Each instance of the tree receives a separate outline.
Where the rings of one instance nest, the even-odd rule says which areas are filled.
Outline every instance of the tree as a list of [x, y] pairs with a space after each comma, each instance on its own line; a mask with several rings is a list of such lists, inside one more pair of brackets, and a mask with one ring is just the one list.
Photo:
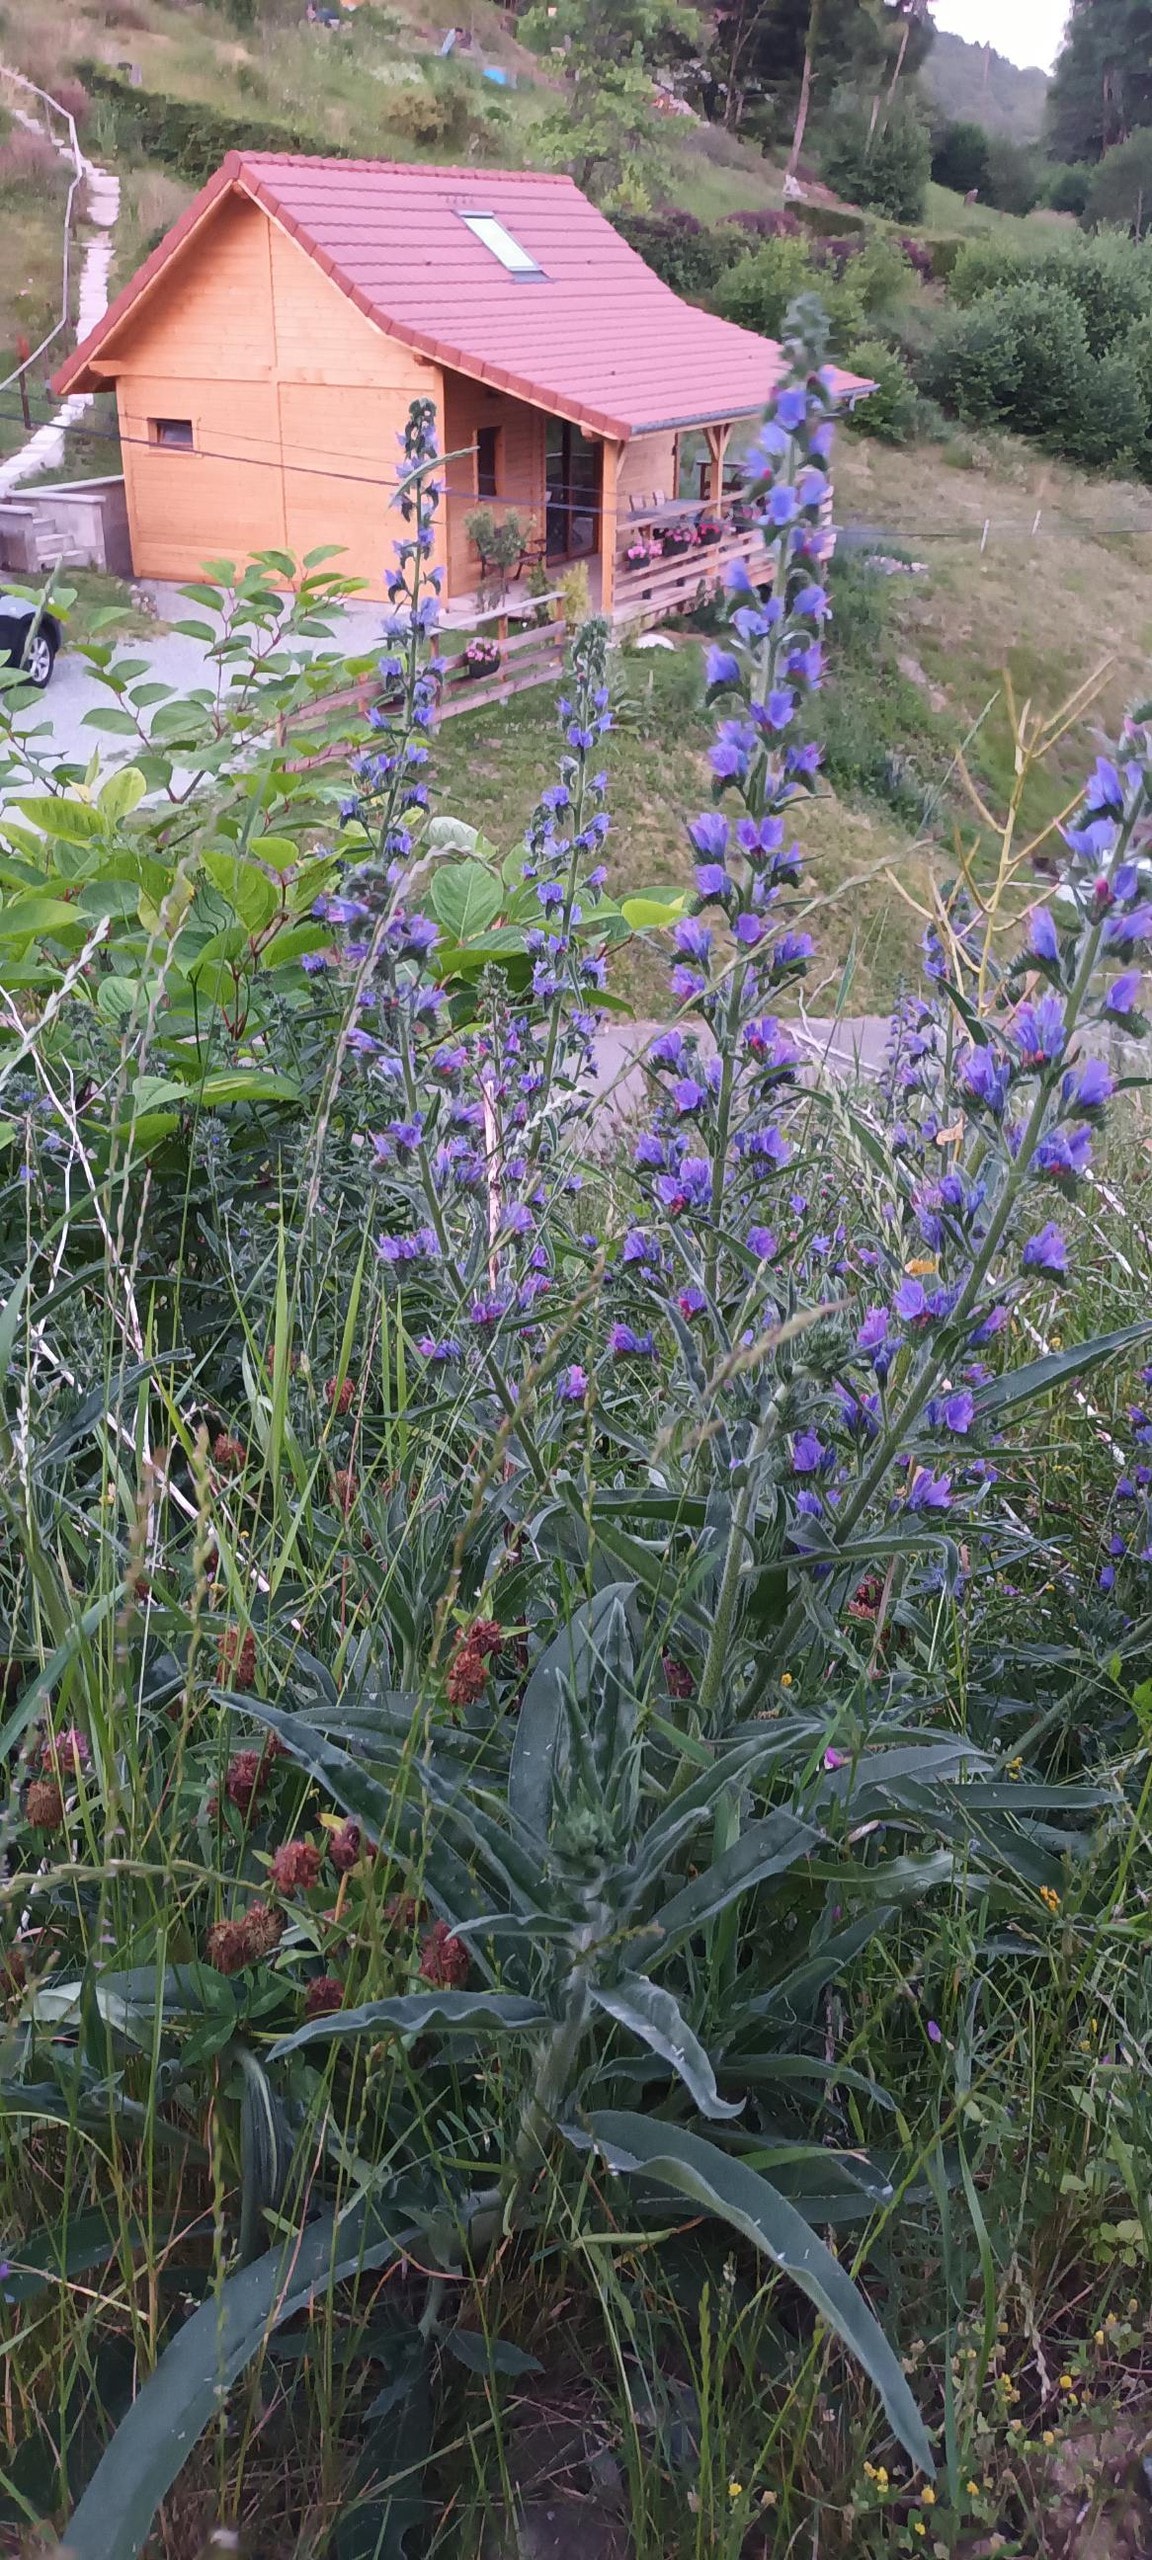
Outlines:
[[572, 86], [564, 105], [541, 124], [538, 135], [545, 155], [552, 165], [565, 169], [598, 204], [640, 210], [665, 189], [671, 178], [664, 137], [653, 114], [651, 82], [638, 50], [618, 64], [572, 55]]
[[1093, 222], [1124, 224], [1140, 240], [1152, 226], [1152, 126], [1141, 126], [1106, 153], [1093, 175], [1088, 193], [1086, 211]]
[[933, 151], [930, 175], [936, 183], [960, 195], [974, 192], [983, 195], [987, 187], [989, 138], [979, 123], [956, 121], [945, 125]]
[[1072, 0], [1065, 42], [1056, 64], [1049, 100], [1048, 138], [1052, 155], [1068, 161], [1097, 160], [1137, 128], [1152, 124], [1152, 0]]
[[744, 121], [754, 101], [770, 100], [776, 133], [792, 128], [793, 170], [799, 158], [809, 111], [825, 107], [835, 87], [863, 85], [879, 76], [884, 83], [917, 66], [932, 38], [922, 0], [721, 0], [715, 15], [711, 59], [716, 77], [714, 110], [732, 130]]

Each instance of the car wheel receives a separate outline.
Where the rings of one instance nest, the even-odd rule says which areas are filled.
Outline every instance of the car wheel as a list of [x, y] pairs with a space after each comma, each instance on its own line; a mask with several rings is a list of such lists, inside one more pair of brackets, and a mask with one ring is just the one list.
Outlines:
[[57, 650], [56, 641], [50, 632], [41, 627], [30, 632], [25, 642], [20, 662], [21, 672], [25, 680], [38, 689], [44, 689], [51, 679]]

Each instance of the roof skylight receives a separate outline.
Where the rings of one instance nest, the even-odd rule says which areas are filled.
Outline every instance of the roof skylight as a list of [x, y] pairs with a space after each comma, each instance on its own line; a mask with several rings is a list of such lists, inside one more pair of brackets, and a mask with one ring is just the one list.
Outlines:
[[537, 260], [519, 243], [492, 213], [481, 211], [466, 211], [460, 213], [460, 218], [473, 235], [499, 262], [511, 275], [521, 277], [537, 276], [543, 273]]

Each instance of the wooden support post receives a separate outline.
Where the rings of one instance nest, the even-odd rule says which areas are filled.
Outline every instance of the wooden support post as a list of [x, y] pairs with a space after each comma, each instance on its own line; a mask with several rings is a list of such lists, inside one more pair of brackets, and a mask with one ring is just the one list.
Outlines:
[[718, 507], [722, 499], [725, 456], [732, 429], [731, 422], [720, 422], [706, 428], [705, 432], [711, 461], [709, 494], [710, 502]]
[[619, 444], [605, 439], [602, 450], [602, 485], [600, 527], [601, 545], [601, 613], [611, 620], [614, 604], [616, 559], [618, 532], [618, 471], [621, 448]]

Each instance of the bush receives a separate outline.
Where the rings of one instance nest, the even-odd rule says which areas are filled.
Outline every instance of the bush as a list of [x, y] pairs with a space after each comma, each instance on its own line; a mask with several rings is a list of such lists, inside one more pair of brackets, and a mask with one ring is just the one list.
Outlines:
[[1051, 168], [1046, 193], [1046, 199], [1051, 209], [1081, 217], [1086, 210], [1094, 171], [1090, 164], [1065, 163]]
[[85, 62], [79, 66], [87, 92], [113, 110], [116, 149], [128, 159], [160, 162], [196, 187], [204, 184], [230, 150], [323, 154], [334, 158], [355, 156], [321, 135], [272, 121], [235, 116], [202, 103], [179, 100], [142, 88], [135, 88], [97, 62]]
[[907, 103], [899, 102], [869, 139], [869, 119], [858, 109], [842, 116], [833, 124], [824, 157], [824, 173], [829, 184], [852, 203], [862, 204], [897, 221], [916, 223], [922, 218], [932, 156], [927, 130], [918, 113]]
[[916, 431], [918, 398], [912, 376], [902, 357], [881, 339], [859, 339], [848, 349], [847, 362], [850, 370], [872, 380], [876, 387], [867, 399], [862, 400], [853, 414], [853, 424], [861, 433], [898, 445], [910, 441]]
[[966, 234], [934, 234], [926, 237], [920, 245], [932, 280], [946, 284], [952, 276], [962, 253], [970, 244]]
[[1148, 403], [1142, 364], [1121, 348], [1089, 364], [1080, 397], [1070, 417], [1062, 445], [1069, 457], [1091, 467], [1134, 471], [1140, 467], [1147, 450]]
[[709, 229], [689, 213], [680, 210], [656, 214], [614, 213], [614, 227], [651, 269], [676, 292], [688, 300], [710, 299], [726, 270], [745, 253], [745, 244], [738, 233], [724, 225]]
[[896, 305], [909, 286], [911, 270], [904, 245], [878, 233], [862, 247], [850, 254], [850, 282], [865, 314], [870, 317], [888, 312]]
[[989, 136], [987, 158], [987, 175], [984, 192], [987, 200], [996, 209], [1018, 216], [1027, 215], [1039, 200], [1042, 192], [1041, 164], [1037, 153], [1013, 140], [1009, 135]]
[[985, 194], [988, 176], [989, 136], [976, 122], [956, 121], [945, 125], [933, 149], [930, 174], [936, 183], [962, 196], [974, 191]]
[[1152, 308], [1152, 246], [1138, 245], [1119, 233], [1103, 233], [1090, 239], [1072, 235], [1038, 241], [1036, 248], [1017, 242], [1004, 242], [989, 234], [967, 243], [957, 259], [950, 281], [951, 299], [967, 304], [997, 286], [1026, 281], [1059, 289], [1078, 304], [1084, 320], [1090, 352], [1098, 358], [1120, 344], [1139, 318]]
[[813, 287], [817, 273], [810, 246], [801, 237], [771, 237], [730, 269], [720, 281], [715, 297], [715, 307], [722, 316], [764, 336], [779, 337], [787, 308], [797, 294]]
[[1121, 224], [1140, 237], [1152, 228], [1152, 129], [1139, 127], [1107, 153], [1092, 175], [1085, 209], [1091, 222]]
[[1002, 423], [1064, 446], [1069, 427], [1088, 397], [1092, 371], [1085, 328], [1078, 305], [1057, 287], [1022, 280], [983, 295], [967, 310], [947, 314], [935, 346], [928, 354], [923, 373], [924, 388], [952, 412], [972, 424]]
[[949, 300], [962, 305], [970, 304], [993, 289], [1018, 281], [1024, 269], [1024, 256], [1015, 241], [990, 231], [959, 242], [947, 270]]

